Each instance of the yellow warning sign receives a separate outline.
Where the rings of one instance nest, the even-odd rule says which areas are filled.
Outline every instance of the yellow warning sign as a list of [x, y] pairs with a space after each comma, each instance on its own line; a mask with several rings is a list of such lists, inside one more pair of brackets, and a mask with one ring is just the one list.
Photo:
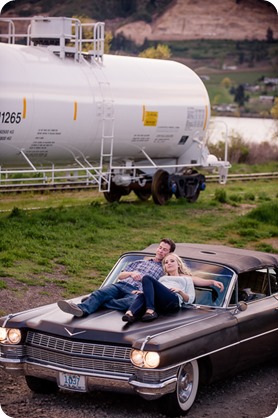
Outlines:
[[145, 110], [145, 106], [143, 106], [143, 118], [142, 118], [144, 126], [155, 126], [157, 125], [158, 117], [158, 112], [156, 111], [147, 111]]

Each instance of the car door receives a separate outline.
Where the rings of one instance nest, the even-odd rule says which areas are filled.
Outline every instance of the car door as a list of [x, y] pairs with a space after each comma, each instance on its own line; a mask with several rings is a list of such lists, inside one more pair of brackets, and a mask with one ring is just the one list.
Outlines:
[[276, 355], [278, 340], [278, 304], [277, 289], [271, 284], [277, 282], [277, 278], [273, 277], [273, 269], [263, 269], [246, 273], [238, 276], [238, 299], [243, 299], [247, 305], [247, 309], [237, 313], [239, 340], [239, 355], [238, 368], [241, 369], [256, 363], [258, 359], [263, 361]]

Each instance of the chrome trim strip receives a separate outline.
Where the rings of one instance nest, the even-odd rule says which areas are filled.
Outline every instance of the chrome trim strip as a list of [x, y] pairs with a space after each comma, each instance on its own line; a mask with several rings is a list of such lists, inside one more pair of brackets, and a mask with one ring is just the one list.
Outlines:
[[[175, 366], [179, 366], [185, 363], [187, 363], [197, 359], [205, 357], [210, 355], [227, 349], [234, 346], [239, 345], [245, 342], [250, 341], [254, 339], [258, 338], [264, 335], [270, 334], [270, 333], [278, 331], [278, 328], [275, 328], [275, 329], [268, 331], [264, 333], [259, 334], [255, 336], [247, 338], [226, 346], [203, 354], [195, 357], [193, 357], [183, 362], [177, 363], [176, 362]], [[171, 366], [171, 367], [163, 369], [159, 369], [162, 370], [166, 370], [171, 368], [174, 366]], [[137, 369], [139, 367], [133, 366]]]
[[97, 373], [84, 371], [74, 371], [66, 368], [60, 367], [56, 367], [49, 365], [34, 363], [26, 361], [24, 365], [24, 370], [28, 373], [36, 373], [37, 376], [44, 375], [48, 373], [53, 374], [53, 373], [57, 375], [60, 372], [71, 374], [75, 373], [76, 374], [84, 376], [98, 379], [111, 380], [119, 382], [123, 381], [124, 382], [129, 382], [129, 380], [132, 376], [132, 374], [126, 375], [115, 375], [106, 373], [104, 374]]

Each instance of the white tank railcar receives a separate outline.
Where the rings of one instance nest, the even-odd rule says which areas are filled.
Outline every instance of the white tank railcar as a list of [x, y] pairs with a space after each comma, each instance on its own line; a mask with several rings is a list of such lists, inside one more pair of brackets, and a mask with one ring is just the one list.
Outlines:
[[[51, 173], [53, 182], [53, 174], [84, 169], [88, 180], [99, 185], [99, 190], [104, 192], [107, 200], [111, 202], [134, 190], [138, 197], [145, 201], [152, 193], [155, 203], [162, 204], [174, 194], [193, 202], [197, 199], [201, 190], [205, 188], [205, 177], [197, 172], [196, 168], [218, 169], [221, 183], [225, 183], [229, 164], [226, 157], [224, 161], [219, 161], [209, 153], [205, 143], [205, 136], [210, 116], [210, 104], [206, 88], [200, 79], [192, 70], [178, 62], [120, 56], [104, 55], [104, 23], [92, 24], [94, 33], [91, 39], [84, 39], [83, 32], [89, 28], [76, 19], [33, 17], [25, 35], [16, 35], [16, 24], [24, 24], [26, 19], [0, 19], [9, 27], [5, 35], [1, 34], [0, 53], [1, 60], [0, 83], [0, 176], [16, 173]], [[85, 42], [87, 51], [83, 52]], [[27, 41], [22, 44], [22, 37]]]

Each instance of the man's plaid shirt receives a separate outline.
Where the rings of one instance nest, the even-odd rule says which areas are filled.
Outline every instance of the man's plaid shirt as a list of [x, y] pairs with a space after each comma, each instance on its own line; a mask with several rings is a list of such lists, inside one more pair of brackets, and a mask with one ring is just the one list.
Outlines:
[[[147, 259], [149, 260], [138, 260], [130, 263], [122, 270], [125, 271], [138, 271], [142, 276], [143, 277], [145, 275], [149, 275], [154, 278], [158, 280], [159, 278], [165, 274], [162, 267], [162, 263], [161, 262], [157, 262], [152, 259]], [[124, 281], [134, 286], [137, 290], [142, 290], [142, 282], [137, 280], [138, 281], [135, 280], [130, 276], [125, 279], [119, 281], [121, 282]]]

